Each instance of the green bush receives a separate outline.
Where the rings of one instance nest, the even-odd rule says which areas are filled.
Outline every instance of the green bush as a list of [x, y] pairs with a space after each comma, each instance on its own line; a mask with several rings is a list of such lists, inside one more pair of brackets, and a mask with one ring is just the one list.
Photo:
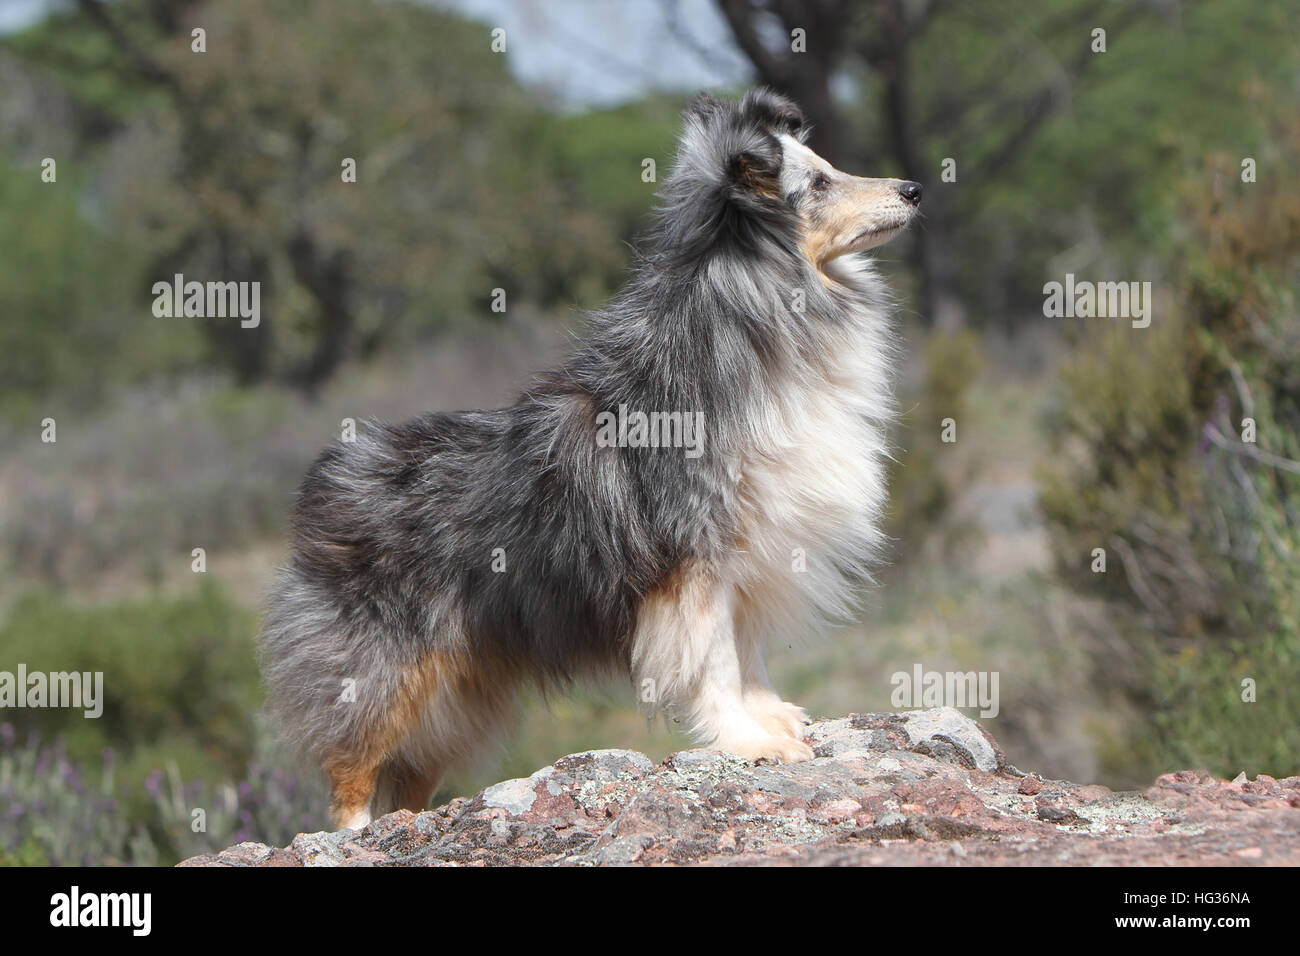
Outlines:
[[81, 709], [47, 708], [6, 709], [3, 717], [23, 735], [34, 732], [47, 739], [62, 735], [71, 760], [98, 760], [105, 749], [112, 748], [123, 758], [119, 774], [137, 783], [146, 773], [172, 760], [188, 775], [210, 779], [241, 774], [252, 753], [253, 720], [260, 694], [253, 650], [253, 616], [229, 600], [217, 586], [205, 580], [191, 596], [140, 599], [93, 607], [76, 606], [49, 594], [33, 594], [19, 600], [0, 629], [0, 670], [14, 672], [20, 662], [31, 672], [74, 671], [103, 673], [103, 712], [97, 719], [86, 718]]
[[[1300, 269], [1300, 202], [1289, 176], [1300, 159], [1300, 122], [1260, 96], [1260, 115], [1273, 117], [1272, 134], [1260, 153], [1258, 182], [1242, 182], [1240, 156], [1213, 156], [1189, 177], [1182, 198], [1183, 249], [1176, 278], [1177, 315], [1158, 315], [1148, 330], [1117, 328], [1084, 341], [1065, 373], [1062, 400], [1053, 423], [1059, 442], [1053, 463], [1042, 475], [1041, 504], [1051, 529], [1059, 571], [1066, 581], [1109, 600], [1118, 633], [1143, 647], [1151, 663], [1144, 673], [1113, 678], [1144, 699], [1153, 721], [1134, 744], [1157, 767], [1194, 764], [1222, 773], [1294, 774], [1300, 746], [1295, 689], [1300, 683], [1300, 370], [1300, 312], [1296, 292]], [[1106, 574], [1092, 570], [1092, 549], [1107, 550]], [[1254, 680], [1258, 700], [1248, 701], [1245, 680]]]
[[60, 159], [57, 182], [41, 182], [39, 166], [18, 166], [0, 153], [0, 256], [6, 264], [0, 275], [0, 421], [21, 422], [26, 428], [43, 417], [87, 408], [102, 398], [111, 383], [138, 380], [161, 365], [182, 363], [192, 355], [196, 334], [183, 326], [150, 324], [122, 304], [129, 291], [128, 274], [138, 265], [135, 250], [105, 233], [81, 213], [86, 193], [76, 164]]

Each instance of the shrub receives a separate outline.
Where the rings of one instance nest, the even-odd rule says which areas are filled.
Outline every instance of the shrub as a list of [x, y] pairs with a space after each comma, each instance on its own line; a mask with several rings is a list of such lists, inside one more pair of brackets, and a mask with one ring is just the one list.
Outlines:
[[14, 671], [21, 662], [30, 671], [103, 672], [103, 712], [98, 719], [87, 719], [81, 709], [57, 708], [10, 709], [6, 715], [21, 734], [36, 732], [47, 738], [63, 735], [69, 756], [75, 760], [97, 759], [106, 748], [114, 747], [124, 759], [120, 771], [133, 781], [172, 758], [188, 773], [210, 777], [238, 775], [252, 755], [253, 716], [259, 704], [258, 678], [253, 652], [253, 615], [231, 602], [219, 587], [205, 579], [193, 595], [123, 601], [100, 607], [78, 607], [50, 594], [32, 594], [18, 601], [0, 630], [4, 670]]
[[[153, 803], [149, 817], [165, 854], [177, 860], [220, 850], [237, 843], [255, 841], [274, 846], [287, 845], [297, 833], [333, 829], [326, 814], [328, 796], [316, 775], [298, 775], [275, 765], [282, 761], [261, 745], [255, 758], [236, 780], [184, 780], [173, 762], [149, 775], [143, 784]], [[258, 741], [268, 739], [259, 732]]]
[[324, 829], [325, 794], [315, 782], [300, 783], [291, 775], [269, 766], [263, 753], [236, 780], [185, 780], [174, 762], [151, 772], [140, 786], [121, 779], [112, 749], [104, 750], [96, 769], [70, 758], [62, 737], [44, 745], [36, 733], [21, 741], [12, 724], [0, 724], [0, 865], [26, 866], [61, 865], [163, 865], [249, 840], [284, 846], [298, 833]]
[[[1118, 631], [1149, 650], [1150, 668], [1130, 680], [1131, 692], [1145, 698], [1154, 715], [1146, 739], [1138, 742], [1157, 766], [1194, 763], [1222, 773], [1293, 773], [1300, 741], [1292, 700], [1300, 673], [1300, 438], [1300, 318], [1296, 292], [1300, 269], [1300, 199], [1288, 175], [1300, 160], [1300, 121], [1257, 93], [1262, 115], [1274, 117], [1272, 142], [1261, 152], [1259, 182], [1242, 182], [1240, 156], [1213, 155], [1188, 181], [1180, 196], [1183, 250], [1176, 276], [1177, 315], [1157, 318], [1149, 329], [1106, 332], [1084, 343], [1067, 371], [1055, 427], [1060, 440], [1054, 464], [1043, 472], [1041, 504], [1051, 527], [1059, 571], [1066, 580], [1111, 601]], [[1103, 547], [1116, 565], [1097, 575], [1089, 568], [1092, 548]], [[1256, 681], [1257, 702], [1250, 702], [1243, 681]]]

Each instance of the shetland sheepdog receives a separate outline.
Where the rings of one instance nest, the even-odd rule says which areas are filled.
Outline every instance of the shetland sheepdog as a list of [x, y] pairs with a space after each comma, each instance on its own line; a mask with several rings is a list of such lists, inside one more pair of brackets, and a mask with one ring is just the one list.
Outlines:
[[335, 825], [354, 829], [395, 808], [424, 809], [447, 768], [468, 759], [507, 730], [520, 686], [554, 689], [578, 678], [624, 675], [642, 705], [680, 721], [699, 744], [754, 760], [805, 761], [814, 755], [803, 739], [805, 714], [773, 690], [764, 664], [767, 644], [852, 616], [857, 596], [881, 550], [893, 346], [888, 293], [863, 252], [894, 237], [916, 214], [922, 190], [916, 182], [856, 177], [839, 171], [804, 145], [809, 131], [797, 105], [772, 91], [755, 90], [733, 103], [702, 94], [687, 109], [673, 170], [661, 188], [656, 220], [624, 291], [589, 319], [586, 334], [561, 366], [542, 375], [507, 409], [427, 414], [403, 424], [368, 423], [353, 440], [327, 447], [302, 481], [292, 517], [292, 556], [273, 591], [259, 651], [272, 714], [286, 737], [327, 776]]

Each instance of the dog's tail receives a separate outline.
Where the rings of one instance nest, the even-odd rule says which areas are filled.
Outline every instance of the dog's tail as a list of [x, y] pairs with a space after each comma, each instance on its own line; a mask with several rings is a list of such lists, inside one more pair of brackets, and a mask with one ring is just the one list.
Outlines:
[[349, 623], [338, 610], [327, 590], [295, 564], [282, 570], [270, 596], [258, 648], [259, 665], [267, 694], [267, 709], [278, 738], [301, 762], [326, 773], [335, 791], [340, 777], [369, 774], [376, 749], [383, 747], [383, 728], [392, 722], [393, 690], [397, 686], [381, 635], [369, 632], [366, 624]]
[[396, 807], [389, 804], [403, 795], [401, 780], [412, 776], [406, 771], [381, 773], [399, 730], [400, 669], [386, 658], [386, 642], [374, 623], [352, 621], [339, 612], [327, 588], [294, 563], [281, 571], [269, 600], [257, 655], [266, 690], [266, 708], [279, 740], [308, 769], [324, 772], [330, 791], [330, 814], [335, 826], [359, 828], [369, 822], [379, 789], [383, 791], [381, 813]]

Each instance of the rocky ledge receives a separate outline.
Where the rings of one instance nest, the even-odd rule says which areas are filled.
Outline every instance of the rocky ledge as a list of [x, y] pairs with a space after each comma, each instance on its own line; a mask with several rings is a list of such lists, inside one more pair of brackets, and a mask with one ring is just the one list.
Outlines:
[[680, 751], [657, 765], [637, 751], [603, 750], [569, 755], [525, 778], [509, 780], [419, 815], [399, 810], [358, 831], [300, 834], [284, 849], [249, 842], [182, 862], [181, 866], [492, 865], [576, 866], [676, 864], [733, 865], [1296, 865], [1300, 863], [1300, 777], [1222, 780], [1190, 770], [1161, 776], [1142, 794], [1039, 778], [1010, 766], [998, 745], [980, 726], [949, 707], [901, 714], [861, 714], [814, 722], [806, 730], [817, 759], [798, 765], [751, 764], [731, 755], [703, 750]]

